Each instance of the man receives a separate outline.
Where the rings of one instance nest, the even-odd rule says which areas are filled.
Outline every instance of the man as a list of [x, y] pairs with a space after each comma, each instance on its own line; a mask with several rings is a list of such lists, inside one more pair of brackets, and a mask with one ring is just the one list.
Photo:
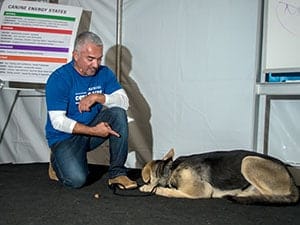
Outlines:
[[[73, 53], [72, 52], [73, 60], [59, 68], [50, 75], [46, 85], [46, 98], [47, 110], [46, 137], [51, 150], [50, 164], [50, 178], [59, 180], [64, 186], [75, 188], [80, 188], [86, 183], [88, 172], [87, 152], [94, 149], [100, 145], [109, 138], [110, 150], [109, 185], [117, 185], [123, 189], [131, 189], [137, 187], [137, 183], [129, 179], [126, 174], [127, 170], [124, 165], [126, 161], [128, 153], [128, 127], [126, 110], [128, 109], [128, 98], [125, 92], [117, 80], [115, 75], [108, 67], [100, 65], [103, 55], [103, 44], [101, 38], [92, 32], [83, 32], [76, 38]], [[52, 166], [54, 171], [51, 170]]]

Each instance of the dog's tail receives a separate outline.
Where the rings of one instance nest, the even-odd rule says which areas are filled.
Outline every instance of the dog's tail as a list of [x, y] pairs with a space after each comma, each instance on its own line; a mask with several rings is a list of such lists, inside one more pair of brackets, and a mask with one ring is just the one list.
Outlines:
[[243, 204], [249, 204], [268, 205], [294, 205], [298, 203], [299, 201], [299, 192], [298, 187], [294, 186], [293, 189], [289, 195], [274, 195], [270, 196], [264, 195], [256, 195], [244, 197], [236, 196], [224, 196], [224, 198], [233, 202]]

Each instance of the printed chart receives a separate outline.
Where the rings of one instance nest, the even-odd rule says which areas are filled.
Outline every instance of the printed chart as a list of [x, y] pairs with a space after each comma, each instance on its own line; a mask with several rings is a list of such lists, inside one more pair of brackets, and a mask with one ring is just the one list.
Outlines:
[[57, 68], [71, 59], [71, 55], [73, 48], [73, 44], [76, 36], [80, 18], [81, 18], [82, 8], [55, 4], [35, 2], [9, 0], [3, 2], [0, 17], [0, 79], [4, 81], [10, 81], [36, 83], [46, 83], [49, 75]]

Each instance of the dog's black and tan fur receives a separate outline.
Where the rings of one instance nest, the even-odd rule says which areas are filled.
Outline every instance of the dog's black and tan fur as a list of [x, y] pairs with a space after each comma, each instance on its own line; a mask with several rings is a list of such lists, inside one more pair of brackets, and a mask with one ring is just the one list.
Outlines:
[[180, 157], [173, 161], [174, 151], [172, 148], [161, 160], [154, 160], [147, 163], [142, 170], [142, 179], [146, 184], [140, 187], [140, 191], [145, 192], [149, 192], [154, 191], [158, 195], [169, 197], [198, 199], [199, 198], [221, 198], [225, 197], [233, 201], [241, 203], [250, 204], [258, 203], [263, 204], [292, 204], [298, 202], [299, 196], [299, 191], [294, 181], [285, 164], [279, 160], [266, 155], [250, 151], [241, 150], [223, 151], [219, 151]]

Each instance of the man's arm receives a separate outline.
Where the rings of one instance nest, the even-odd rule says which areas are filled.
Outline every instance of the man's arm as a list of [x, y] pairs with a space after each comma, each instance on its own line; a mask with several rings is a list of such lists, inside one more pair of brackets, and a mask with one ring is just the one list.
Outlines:
[[126, 93], [124, 89], [120, 89], [110, 94], [92, 94], [88, 95], [81, 99], [78, 105], [78, 108], [80, 112], [87, 111], [89, 111], [93, 104], [98, 103], [99, 103], [109, 108], [114, 107], [119, 107], [125, 109], [123, 110], [127, 110], [129, 106], [129, 101]]
[[99, 123], [95, 126], [87, 126], [83, 124], [77, 122], [67, 117], [65, 111], [49, 111], [49, 114], [52, 125], [54, 128], [63, 132], [77, 134], [81, 134], [95, 136], [105, 137], [109, 135], [114, 135], [118, 137], [120, 136], [116, 131], [112, 130], [108, 123], [104, 122]]

